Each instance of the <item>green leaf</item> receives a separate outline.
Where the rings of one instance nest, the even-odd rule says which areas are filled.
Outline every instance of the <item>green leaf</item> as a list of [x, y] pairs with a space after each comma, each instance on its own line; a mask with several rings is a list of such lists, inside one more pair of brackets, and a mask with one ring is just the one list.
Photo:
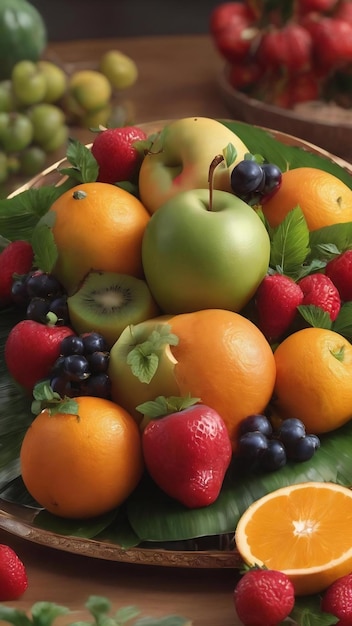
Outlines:
[[332, 615], [321, 611], [321, 599], [319, 595], [314, 596], [298, 597], [295, 600], [295, 605], [289, 617], [299, 626], [332, 626], [338, 623], [338, 619]]
[[62, 193], [62, 187], [46, 186], [37, 189], [33, 188], [22, 192], [12, 198], [0, 200], [0, 231], [3, 237], [11, 241], [21, 239], [30, 241], [32, 236], [32, 231], [39, 220], [48, 210], [57, 197]]
[[137, 406], [136, 410], [147, 416], [151, 419], [156, 419], [188, 408], [200, 402], [200, 398], [194, 398], [190, 396], [185, 397], [175, 396], [170, 397], [160, 396], [155, 399], [156, 400], [146, 402]]
[[260, 128], [247, 123], [236, 121], [230, 121], [221, 119], [220, 122], [229, 128], [240, 137], [252, 154], [258, 153], [262, 155], [266, 161], [274, 163], [283, 171], [300, 167], [315, 167], [331, 173], [339, 178], [352, 190], [352, 176], [347, 170], [339, 165], [328, 157], [311, 152], [302, 147], [286, 145], [280, 142], [275, 138], [270, 130]]
[[[151, 381], [157, 370], [159, 365], [160, 354], [166, 345], [177, 345], [178, 341], [178, 337], [171, 332], [171, 327], [167, 324], [158, 324], [152, 331], [147, 340], [135, 345], [128, 354], [126, 360], [131, 369], [132, 373], [142, 382], [147, 384]], [[133, 341], [133, 326], [130, 326], [131, 333]]]
[[232, 143], [230, 143], [224, 148], [223, 153], [224, 158], [226, 166], [226, 167], [230, 167], [235, 161], [237, 157], [237, 151], [235, 147]]
[[298, 305], [297, 309], [304, 319], [310, 326], [320, 328], [328, 329], [332, 329], [332, 321], [329, 314], [320, 307], [313, 305]]
[[332, 325], [332, 330], [339, 333], [348, 339], [352, 341], [352, 302], [347, 302], [342, 304], [338, 315]]
[[113, 523], [116, 518], [116, 511], [112, 511], [110, 512], [95, 518], [80, 520], [67, 519], [51, 514], [45, 510], [42, 510], [35, 516], [33, 524], [36, 528], [47, 530], [66, 536], [74, 536], [89, 539], [95, 537], [101, 533]]
[[302, 264], [304, 263], [310, 251], [309, 242], [309, 231], [302, 211], [300, 207], [296, 207], [288, 213], [279, 226], [274, 229], [270, 230], [271, 245], [270, 266], [278, 271], [293, 278], [300, 272]]
[[58, 616], [64, 615], [70, 612], [68, 608], [55, 604], [51, 602], [36, 602], [32, 607], [31, 611], [33, 620], [33, 626], [50, 626]]
[[318, 258], [322, 258], [328, 261], [329, 260], [338, 254], [352, 248], [352, 221], [344, 224], [337, 224], [329, 226], [310, 232], [310, 239], [311, 257]]
[[34, 252], [34, 264], [42, 270], [42, 271], [51, 273], [58, 259], [58, 252], [53, 233], [51, 228], [44, 222], [39, 224], [34, 228], [31, 240], [31, 242]]
[[175, 615], [171, 615], [171, 616], [159, 618], [142, 618], [136, 621], [134, 626], [191, 626], [191, 622], [185, 618]]
[[13, 624], [16, 626], [32, 626], [32, 621], [29, 619], [24, 611], [12, 608], [6, 606], [0, 605], [0, 620]]
[[94, 182], [97, 180], [99, 172], [99, 167], [97, 162], [90, 149], [75, 139], [70, 138], [68, 144], [66, 155], [67, 159], [74, 168], [61, 168], [60, 172], [67, 175], [72, 178], [77, 182], [81, 183]]

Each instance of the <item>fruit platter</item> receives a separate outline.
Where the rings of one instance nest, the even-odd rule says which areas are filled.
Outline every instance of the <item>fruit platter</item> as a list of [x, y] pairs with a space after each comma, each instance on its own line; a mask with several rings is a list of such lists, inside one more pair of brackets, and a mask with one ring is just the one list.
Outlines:
[[[88, 146], [70, 141], [66, 157], [0, 202], [1, 371], [0, 380], [0, 426], [3, 444], [0, 453], [0, 527], [38, 544], [107, 560], [172, 567], [240, 569], [244, 553], [235, 540], [236, 527], [251, 507], [268, 495], [305, 484], [315, 492], [326, 482], [339, 499], [352, 482], [351, 426], [352, 400], [352, 312], [348, 281], [352, 243], [352, 167], [347, 162], [290, 135], [240, 122], [196, 117], [101, 131]], [[114, 206], [120, 218], [111, 243], [114, 226]], [[350, 513], [341, 508], [348, 523]], [[83, 208], [75, 215], [76, 202]]]

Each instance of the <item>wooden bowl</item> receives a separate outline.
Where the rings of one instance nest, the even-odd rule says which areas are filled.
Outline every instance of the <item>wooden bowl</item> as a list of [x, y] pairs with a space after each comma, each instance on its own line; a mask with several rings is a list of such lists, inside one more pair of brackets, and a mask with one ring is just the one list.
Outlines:
[[293, 110], [286, 109], [271, 105], [250, 97], [243, 93], [234, 89], [228, 81], [226, 68], [218, 76], [218, 83], [221, 96], [234, 118], [252, 124], [284, 132], [290, 134], [319, 146], [332, 153], [352, 162], [352, 110], [342, 109], [335, 105], [330, 105], [320, 102], [313, 102], [300, 105]]

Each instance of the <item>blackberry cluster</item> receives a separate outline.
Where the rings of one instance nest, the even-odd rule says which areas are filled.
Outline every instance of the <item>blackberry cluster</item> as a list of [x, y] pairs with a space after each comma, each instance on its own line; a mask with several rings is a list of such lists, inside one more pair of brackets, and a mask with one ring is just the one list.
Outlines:
[[97, 332], [84, 333], [86, 334], [68, 336], [63, 339], [60, 345], [60, 355], [54, 364], [49, 378], [51, 388], [62, 397], [92, 396], [107, 399], [111, 399], [111, 382], [108, 373], [109, 358], [110, 354], [105, 339]]
[[244, 467], [250, 471], [275, 471], [285, 466], [288, 461], [303, 462], [311, 459], [316, 451], [320, 446], [320, 439], [314, 434], [307, 434], [305, 426], [301, 420], [294, 418], [285, 419], [278, 429], [274, 430], [270, 421], [265, 415], [258, 414], [249, 416], [240, 423], [238, 445], [238, 459]]
[[233, 169], [231, 175], [231, 186], [233, 193], [245, 202], [251, 205], [262, 203], [267, 199], [280, 187], [282, 179], [282, 173], [279, 167], [272, 163], [260, 164], [255, 159], [244, 159], [237, 164]]
[[44, 272], [36, 270], [15, 279], [12, 288], [12, 298], [16, 305], [25, 309], [26, 318], [32, 320], [42, 323], [46, 323], [48, 313], [54, 314], [57, 318], [56, 324], [61, 326], [69, 324], [69, 316], [67, 304], [67, 296], [64, 289], [56, 277], [49, 273]]

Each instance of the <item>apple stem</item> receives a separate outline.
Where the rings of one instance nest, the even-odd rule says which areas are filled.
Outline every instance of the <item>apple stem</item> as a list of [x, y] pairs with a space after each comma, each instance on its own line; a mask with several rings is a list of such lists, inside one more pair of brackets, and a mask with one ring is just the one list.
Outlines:
[[219, 154], [215, 157], [214, 158], [211, 163], [209, 169], [208, 177], [209, 189], [209, 210], [212, 211], [213, 201], [214, 176], [214, 173], [216, 168], [220, 163], [224, 161], [224, 156]]

